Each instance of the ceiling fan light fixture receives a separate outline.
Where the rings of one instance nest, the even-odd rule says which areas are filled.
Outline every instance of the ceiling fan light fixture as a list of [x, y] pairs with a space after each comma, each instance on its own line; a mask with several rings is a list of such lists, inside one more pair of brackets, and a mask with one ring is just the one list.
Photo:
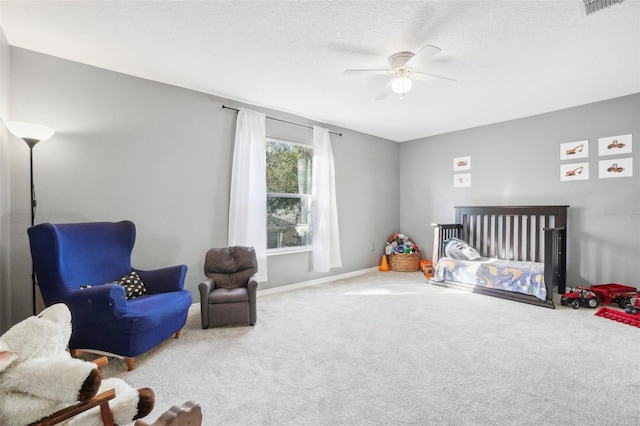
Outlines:
[[393, 80], [391, 84], [393, 92], [400, 94], [404, 94], [408, 93], [411, 89], [412, 85], [412, 80], [407, 77], [398, 77]]

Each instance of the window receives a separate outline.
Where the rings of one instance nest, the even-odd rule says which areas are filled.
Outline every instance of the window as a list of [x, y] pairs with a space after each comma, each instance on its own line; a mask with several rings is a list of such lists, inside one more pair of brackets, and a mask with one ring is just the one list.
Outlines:
[[295, 142], [267, 138], [266, 143], [267, 231], [267, 249], [277, 251], [284, 251], [311, 245], [311, 181], [313, 150], [311, 146]]

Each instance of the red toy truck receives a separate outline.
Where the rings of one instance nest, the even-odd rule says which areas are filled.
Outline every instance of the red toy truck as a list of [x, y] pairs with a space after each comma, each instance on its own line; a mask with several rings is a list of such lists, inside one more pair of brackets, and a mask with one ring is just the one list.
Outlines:
[[594, 285], [590, 287], [582, 287], [578, 286], [574, 290], [564, 294], [561, 298], [561, 305], [571, 305], [575, 310], [582, 306], [587, 306], [591, 308], [595, 308], [600, 304], [616, 303], [620, 308], [625, 309], [631, 307], [632, 304], [631, 299], [638, 297], [638, 289], [634, 287], [614, 283]]

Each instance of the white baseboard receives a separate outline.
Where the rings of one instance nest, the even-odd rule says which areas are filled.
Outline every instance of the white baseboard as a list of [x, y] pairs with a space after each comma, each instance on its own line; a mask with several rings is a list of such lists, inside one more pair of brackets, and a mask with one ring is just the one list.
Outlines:
[[377, 267], [372, 267], [347, 273], [330, 276], [304, 282], [285, 285], [273, 288], [262, 290], [258, 289], [257, 294], [258, 297], [265, 296], [273, 294], [292, 290], [306, 287], [319, 284], [362, 275], [380, 269]]
[[[257, 296], [260, 297], [283, 292], [315, 285], [353, 277], [365, 274], [370, 272], [379, 270], [379, 266], [369, 268], [336, 275], [321, 278], [304, 282], [285, 285], [263, 290], [258, 289]], [[200, 302], [194, 302], [189, 309], [190, 313], [193, 311], [200, 311]]]

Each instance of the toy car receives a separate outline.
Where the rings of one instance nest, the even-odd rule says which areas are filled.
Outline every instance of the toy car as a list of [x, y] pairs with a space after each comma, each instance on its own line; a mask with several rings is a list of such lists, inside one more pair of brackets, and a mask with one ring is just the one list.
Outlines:
[[598, 306], [599, 302], [597, 295], [589, 288], [585, 287], [578, 286], [572, 291], [570, 291], [561, 296], [560, 301], [562, 305], [571, 305], [574, 309], [578, 309], [580, 306], [584, 306], [594, 308]]
[[[575, 310], [582, 306], [594, 308], [600, 304], [616, 303], [622, 310], [631, 307], [640, 308], [640, 304], [638, 296], [638, 289], [634, 287], [614, 283], [594, 285], [590, 287], [583, 287], [579, 286], [561, 296], [561, 305], [571, 305]], [[636, 303], [631, 303], [633, 298]]]

